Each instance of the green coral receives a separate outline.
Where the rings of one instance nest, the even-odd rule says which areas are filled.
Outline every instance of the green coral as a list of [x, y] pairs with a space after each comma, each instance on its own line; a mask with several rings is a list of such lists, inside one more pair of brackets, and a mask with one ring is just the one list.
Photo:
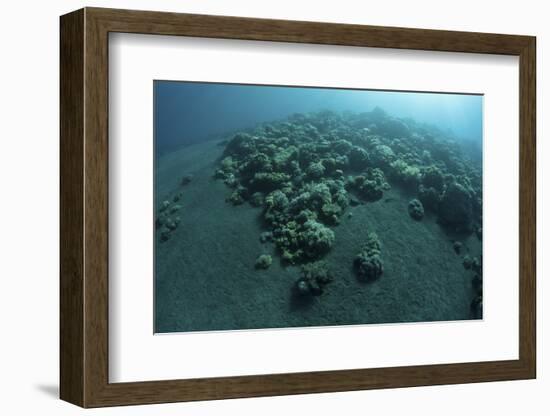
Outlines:
[[160, 208], [160, 212], [166, 211], [171, 205], [171, 202], [167, 200], [164, 200], [161, 205]]
[[326, 285], [333, 281], [333, 276], [330, 269], [325, 261], [319, 261], [305, 264], [301, 267], [301, 276], [297, 281], [295, 286], [297, 291], [300, 295], [307, 295], [320, 296], [324, 291]]
[[322, 162], [318, 161], [319, 162], [314, 162], [310, 163], [310, 164], [306, 170], [306, 174], [311, 178], [316, 179], [322, 178], [324, 174], [326, 169]]
[[[260, 237], [262, 242], [273, 244], [284, 261], [293, 264], [303, 264], [322, 259], [331, 249], [335, 240], [335, 229], [350, 206], [363, 210], [361, 203], [379, 201], [390, 188], [389, 182], [410, 194], [409, 215], [416, 219], [422, 218], [424, 211], [433, 212], [442, 226], [465, 231], [478, 231], [481, 237], [482, 211], [482, 187], [481, 166], [463, 156], [460, 146], [437, 128], [405, 119], [393, 118], [378, 107], [372, 111], [361, 113], [338, 113], [327, 111], [305, 114], [295, 114], [282, 121], [261, 124], [244, 132], [240, 132], [224, 143], [225, 148], [213, 176], [228, 186], [227, 202], [238, 206], [246, 202], [261, 209], [262, 231], [269, 234], [269, 238]], [[360, 280], [375, 280], [383, 271], [378, 239], [369, 235], [368, 241], [355, 260], [355, 269]], [[156, 223], [159, 232], [166, 231], [166, 223], [172, 215], [169, 207], [180, 198], [179, 197], [160, 205]], [[378, 241], [378, 248], [369, 246], [372, 240]], [[302, 287], [310, 286], [301, 280]]]
[[390, 189], [389, 185], [382, 170], [378, 168], [367, 168], [363, 174], [355, 177], [350, 181], [349, 185], [351, 189], [355, 190], [358, 195], [359, 196], [367, 201], [373, 202], [382, 198], [384, 191]]
[[368, 167], [370, 161], [368, 152], [363, 148], [358, 146], [354, 146], [349, 153], [348, 160], [349, 158], [349, 164], [351, 168], [357, 171], [360, 171]]
[[247, 189], [241, 186], [238, 186], [231, 194], [226, 200], [226, 201], [231, 203], [234, 205], [240, 205], [244, 203], [246, 199], [248, 193]]
[[265, 201], [264, 194], [261, 192], [254, 192], [251, 196], [249, 202], [252, 206], [257, 207], [261, 207], [263, 206]]
[[381, 168], [387, 168], [395, 158], [395, 154], [391, 148], [387, 145], [383, 144], [379, 144], [374, 147], [370, 155], [370, 158], [372, 162], [373, 166]]
[[360, 251], [355, 258], [354, 263], [354, 267], [359, 280], [365, 282], [373, 281], [379, 278], [383, 273], [383, 263], [381, 257], [381, 244], [376, 232], [369, 232], [366, 239]]
[[310, 259], [317, 259], [328, 253], [334, 242], [335, 236], [332, 230], [320, 223], [314, 220], [309, 220], [304, 223], [302, 232], [300, 237], [303, 250], [305, 255]]
[[431, 165], [426, 167], [422, 169], [421, 180], [422, 185], [427, 188], [434, 188], [436, 191], [441, 192], [444, 190], [445, 180], [442, 171], [436, 166]]
[[431, 187], [425, 187], [420, 184], [418, 192], [418, 198], [426, 209], [434, 213], [437, 213], [439, 205], [440, 199], [440, 194], [435, 188]]
[[159, 238], [161, 242], [166, 242], [171, 238], [172, 234], [178, 227], [182, 219], [178, 216], [174, 215], [179, 212], [182, 207], [178, 204], [173, 203], [168, 200], [164, 200], [160, 205], [157, 210], [158, 214], [155, 220], [155, 228], [159, 233]]
[[169, 209], [170, 214], [171, 214], [175, 213], [181, 209], [181, 205], [177, 204], [173, 204]]
[[231, 155], [235, 154], [241, 156], [246, 156], [252, 154], [256, 149], [256, 139], [249, 134], [245, 133], [238, 133], [232, 138], [226, 146], [225, 150], [224, 155]]
[[339, 223], [340, 219], [339, 219], [342, 214], [342, 210], [341, 206], [335, 203], [324, 204], [321, 208], [322, 218], [327, 222], [331, 224], [337, 225]]
[[471, 231], [472, 227], [473, 215], [472, 199], [471, 194], [464, 186], [456, 182], [454, 182], [447, 186], [439, 204], [438, 213], [438, 219], [441, 224], [452, 228], [458, 231]]
[[271, 265], [272, 263], [272, 259], [271, 255], [266, 254], [262, 254], [256, 259], [255, 266], [256, 269], [268, 269]]
[[398, 159], [390, 163], [390, 177], [398, 183], [407, 189], [416, 190], [420, 182], [421, 174], [419, 167], [409, 165], [403, 159]]
[[[283, 259], [289, 263], [296, 263], [302, 261], [315, 260], [320, 258], [327, 254], [334, 242], [335, 237], [334, 232], [314, 219], [306, 219], [303, 223], [296, 221], [290, 221], [283, 225], [276, 227], [273, 232], [273, 240], [281, 253]], [[311, 215], [313, 212], [305, 210], [301, 214], [305, 214], [304, 219]]]
[[274, 190], [279, 189], [290, 180], [290, 176], [288, 174], [280, 172], [259, 172], [255, 173], [249, 184], [250, 188], [256, 191], [269, 192]]
[[424, 216], [424, 209], [422, 203], [417, 199], [412, 199], [408, 204], [408, 212], [410, 216], [410, 217], [417, 221], [420, 221]]

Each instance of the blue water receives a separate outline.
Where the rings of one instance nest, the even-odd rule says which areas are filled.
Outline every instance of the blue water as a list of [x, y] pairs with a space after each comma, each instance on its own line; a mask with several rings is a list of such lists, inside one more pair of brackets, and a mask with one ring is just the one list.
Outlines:
[[464, 140], [481, 149], [482, 129], [482, 114], [483, 97], [479, 95], [381, 91], [246, 85], [237, 84], [155, 81], [154, 85], [155, 99], [155, 141], [157, 157], [188, 144], [209, 139], [221, 134], [244, 128], [251, 127], [260, 122], [270, 121], [284, 118], [292, 114], [325, 110], [363, 112], [369, 111], [378, 106], [394, 117], [411, 118], [417, 122], [431, 124], [459, 140]]

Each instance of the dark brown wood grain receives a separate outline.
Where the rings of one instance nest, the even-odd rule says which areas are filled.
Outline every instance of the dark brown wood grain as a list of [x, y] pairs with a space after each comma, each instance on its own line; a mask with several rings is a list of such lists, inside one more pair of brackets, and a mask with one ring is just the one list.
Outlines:
[[[92, 407], [277, 395], [312, 393], [535, 378], [536, 374], [535, 261], [536, 235], [535, 152], [535, 38], [524, 36], [351, 25], [106, 9], [86, 8], [61, 17], [61, 291], [60, 319], [61, 323], [61, 398], [83, 407]], [[108, 103], [108, 32], [117, 32], [302, 43], [514, 55], [520, 58], [520, 140], [518, 144], [520, 155], [520, 263], [519, 275], [520, 327], [519, 360], [366, 369], [344, 369], [335, 371], [125, 383], [109, 383], [108, 376]]]
[[84, 295], [83, 285], [84, 281], [83, 265], [84, 247], [83, 209], [84, 187], [83, 178], [84, 168], [83, 149], [84, 127], [84, 11], [80, 10], [60, 19], [60, 111], [61, 115], [60, 126], [60, 300], [60, 398], [79, 405], [84, 405], [83, 379], [85, 370], [82, 352], [84, 345], [84, 317], [83, 313]]
[[519, 278], [520, 311], [519, 330], [520, 343], [519, 350], [520, 359], [528, 370], [532, 378], [536, 378], [536, 42], [535, 38], [531, 38], [531, 42], [523, 49], [520, 55], [520, 98], [519, 106], [520, 122], [519, 131], [520, 141], [519, 146], [520, 162], [519, 194], [520, 198], [519, 215], [520, 247]]

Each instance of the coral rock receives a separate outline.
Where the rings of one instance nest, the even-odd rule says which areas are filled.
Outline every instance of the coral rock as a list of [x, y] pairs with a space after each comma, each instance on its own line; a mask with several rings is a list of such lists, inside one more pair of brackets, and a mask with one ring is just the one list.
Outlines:
[[311, 295], [318, 296], [322, 294], [326, 285], [332, 282], [333, 278], [332, 274], [328, 267], [327, 263], [323, 261], [317, 261], [319, 262], [308, 263], [302, 266], [300, 279], [296, 283], [296, 287], [299, 294], [304, 295]]
[[412, 218], [417, 221], [420, 221], [424, 216], [424, 209], [422, 203], [417, 199], [412, 199], [408, 204], [408, 212], [411, 217]]
[[272, 263], [272, 258], [271, 256], [266, 254], [261, 254], [257, 259], [255, 263], [255, 268], [258, 269], [266, 269], [270, 267]]
[[462, 243], [458, 241], [455, 241], [453, 244], [453, 248], [456, 254], [460, 254], [462, 249]]
[[367, 239], [360, 252], [355, 258], [354, 262], [354, 266], [358, 279], [364, 282], [374, 281], [380, 277], [383, 273], [383, 263], [380, 256], [381, 252], [381, 245], [376, 233], [370, 232], [367, 237]]
[[187, 174], [182, 177], [181, 182], [180, 181], [181, 186], [185, 186], [189, 184], [192, 180], [193, 179], [193, 175]]
[[446, 189], [439, 204], [438, 217], [441, 224], [453, 227], [459, 231], [470, 231], [472, 223], [472, 202], [470, 194], [465, 187], [453, 181]]

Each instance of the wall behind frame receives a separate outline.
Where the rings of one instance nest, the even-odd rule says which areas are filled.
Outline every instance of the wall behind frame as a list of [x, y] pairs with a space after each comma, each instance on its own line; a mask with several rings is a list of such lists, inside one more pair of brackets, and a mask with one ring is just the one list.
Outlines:
[[545, 102], [550, 101], [550, 91], [545, 74], [550, 70], [550, 34], [543, 2], [532, 0], [509, 3], [493, 0], [482, 2], [464, 0], [459, 3], [444, 3], [432, 0], [389, 0], [382, 2], [269, 0], [261, 2], [238, 0], [223, 2], [212, 0], [160, 0], [79, 1], [57, 0], [46, 2], [22, 1], [4, 4], [1, 28], [3, 57], [0, 72], [2, 81], [0, 107], [1, 112], [0, 133], [2, 148], [0, 155], [0, 179], [3, 191], [0, 212], [1, 276], [4, 285], [0, 291], [0, 307], [3, 341], [0, 345], [1, 388], [3, 392], [0, 410], [5, 414], [24, 414], [38, 411], [62, 416], [81, 414], [83, 410], [58, 400], [58, 198], [58, 157], [59, 15], [84, 6], [110, 7], [287, 19], [536, 35], [538, 45], [537, 82], [538, 104], [538, 214], [538, 277], [538, 329], [539, 339], [538, 380], [510, 382], [253, 399], [92, 410], [88, 414], [117, 415], [274, 415], [314, 412], [318, 415], [375, 413], [379, 414], [440, 415], [490, 414], [511, 415], [519, 414], [544, 415], [549, 406], [547, 395], [550, 386], [550, 363], [544, 353], [550, 331], [542, 331], [549, 310], [543, 305], [550, 297], [543, 277], [550, 264], [543, 256], [545, 244], [550, 238], [550, 222], [541, 217], [544, 211], [550, 212], [550, 198], [542, 189], [550, 174], [542, 165], [550, 159], [550, 146], [544, 142], [543, 118]]

